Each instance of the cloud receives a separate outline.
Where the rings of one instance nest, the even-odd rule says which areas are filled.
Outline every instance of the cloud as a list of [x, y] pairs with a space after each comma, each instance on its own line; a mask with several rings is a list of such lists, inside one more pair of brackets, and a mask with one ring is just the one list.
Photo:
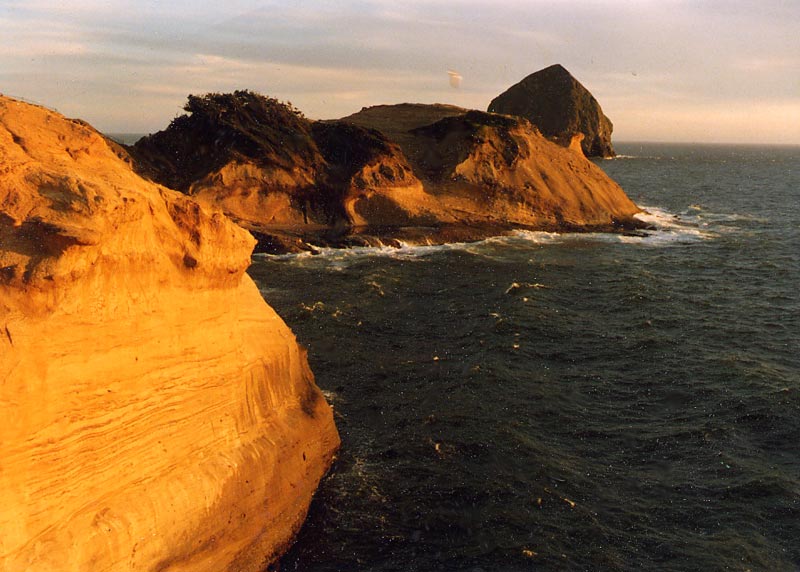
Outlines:
[[13, 20], [7, 17], [0, 17], [0, 27], [3, 31], [6, 56], [2, 59], [13, 60], [29, 60], [33, 58], [44, 56], [60, 56], [67, 55], [74, 56], [89, 53], [90, 49], [83, 34], [68, 25], [48, 19], [44, 20], [26, 21]]
[[102, 0], [5, 0], [6, 8], [11, 11], [17, 11], [29, 14], [71, 16], [86, 14], [96, 15], [101, 14], [111, 14], [123, 7], [128, 2]]
[[[312, 117], [335, 117], [356, 111], [362, 105], [399, 101], [446, 102], [484, 109], [491, 98], [534, 71], [553, 63], [563, 63], [598, 99], [621, 133], [651, 137], [675, 132], [670, 122], [677, 122], [693, 136], [701, 136], [684, 113], [706, 114], [696, 120], [712, 132], [736, 135], [736, 129], [711, 130], [710, 120], [741, 127], [747, 105], [773, 120], [781, 111], [791, 112], [800, 92], [797, 78], [800, 17], [790, 4], [779, 0], [718, 2], [593, 0], [511, 0], [503, 2], [480, 0], [334, 0], [229, 0], [222, 2], [131, 0], [5, 0], [0, 21], [0, 83], [4, 90], [42, 101], [118, 130], [145, 130], [162, 126], [182, 105], [187, 93], [251, 88], [294, 103]], [[465, 79], [458, 90], [449, 87], [447, 69], [456, 69]]]

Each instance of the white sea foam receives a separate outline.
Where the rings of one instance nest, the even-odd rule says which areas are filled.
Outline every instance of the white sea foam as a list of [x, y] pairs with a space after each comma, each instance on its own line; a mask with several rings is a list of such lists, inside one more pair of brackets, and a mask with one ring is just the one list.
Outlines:
[[710, 212], [702, 205], [694, 204], [678, 214], [656, 207], [643, 206], [646, 212], [636, 216], [656, 229], [646, 231], [649, 236], [644, 240], [643, 244], [661, 244], [695, 242], [714, 238], [732, 232], [736, 232], [741, 222], [749, 222], [762, 224], [768, 222], [766, 219], [752, 215], [737, 213], [720, 213]]
[[768, 223], [767, 219], [748, 214], [736, 213], [718, 213], [708, 212], [704, 205], [693, 204], [680, 213], [679, 217], [686, 222], [706, 226], [729, 223], [747, 222], [764, 223]]
[[536, 244], [551, 244], [577, 242], [590, 242], [617, 243], [648, 246], [655, 247], [694, 243], [714, 238], [719, 235], [711, 226], [690, 216], [678, 215], [660, 207], [643, 207], [644, 212], [637, 214], [636, 218], [652, 227], [645, 230], [626, 234], [612, 233], [553, 233], [522, 231], [517, 231], [512, 234], [517, 239]]
[[415, 259], [450, 250], [472, 250], [477, 243], [454, 243], [439, 245], [416, 245], [400, 242], [400, 246], [364, 246], [345, 248], [317, 247], [312, 245], [315, 251], [291, 254], [271, 255], [261, 253], [254, 255], [272, 260], [282, 260], [305, 264], [317, 261], [334, 270], [343, 270], [351, 265], [367, 258]]
[[751, 215], [715, 213], [708, 212], [702, 205], [692, 205], [680, 213], [674, 213], [657, 206], [642, 206], [643, 211], [635, 216], [652, 228], [627, 234], [611, 233], [560, 233], [539, 231], [517, 230], [507, 235], [492, 237], [477, 242], [436, 245], [417, 245], [401, 243], [399, 247], [389, 246], [341, 248], [316, 247], [314, 252], [279, 255], [257, 255], [270, 259], [307, 264], [315, 260], [335, 270], [344, 270], [352, 264], [367, 258], [390, 258], [402, 260], [416, 259], [448, 251], [459, 251], [489, 258], [503, 257], [503, 252], [496, 247], [508, 246], [521, 247], [528, 245], [549, 245], [586, 242], [639, 245], [650, 247], [665, 247], [696, 243], [716, 238], [722, 233], [732, 230], [725, 224], [741, 221], [764, 222]]
[[321, 389], [321, 391], [327, 402], [333, 407], [338, 402], [340, 397], [339, 394], [334, 391], [329, 390]]
[[663, 246], [692, 243], [715, 238], [718, 234], [705, 225], [689, 216], [674, 213], [662, 208], [651, 206], [641, 206], [645, 211], [634, 216], [649, 225], [653, 228], [646, 230], [643, 237], [627, 236], [621, 236], [627, 242], [635, 242], [640, 241], [643, 245], [652, 246]]
[[619, 160], [632, 159], [636, 159], [640, 158], [639, 156], [623, 154], [617, 154], [616, 156], [612, 157], [603, 157], [604, 160], [610, 160], [608, 161]]
[[660, 156], [646, 155], [636, 155], [622, 154], [618, 154], [613, 157], [603, 157], [602, 159], [605, 161], [628, 160], [659, 160], [664, 158]]

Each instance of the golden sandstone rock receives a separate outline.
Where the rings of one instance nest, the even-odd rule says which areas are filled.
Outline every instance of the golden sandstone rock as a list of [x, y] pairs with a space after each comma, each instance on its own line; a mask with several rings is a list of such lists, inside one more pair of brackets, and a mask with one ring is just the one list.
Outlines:
[[144, 138], [128, 149], [138, 171], [144, 176], [194, 197], [200, 203], [216, 207], [256, 234], [262, 251], [282, 252], [318, 246], [346, 246], [403, 242], [426, 244], [479, 239], [520, 230], [624, 232], [641, 228], [642, 223], [634, 217], [640, 210], [602, 170], [583, 155], [579, 138], [567, 149], [545, 137], [528, 119], [464, 109], [449, 105], [398, 104], [373, 106], [337, 121], [309, 121], [295, 108], [247, 90], [226, 94], [190, 95], [185, 114], [175, 119], [165, 130]]
[[65, 119], [54, 112], [0, 96], [0, 413], [0, 571], [257, 571], [276, 558], [301, 524], [318, 481], [327, 470], [339, 442], [331, 411], [315, 384], [305, 356], [288, 327], [263, 300], [246, 272], [254, 240], [220, 213], [210, 213], [185, 196], [141, 179], [124, 160], [125, 153], [82, 122]]

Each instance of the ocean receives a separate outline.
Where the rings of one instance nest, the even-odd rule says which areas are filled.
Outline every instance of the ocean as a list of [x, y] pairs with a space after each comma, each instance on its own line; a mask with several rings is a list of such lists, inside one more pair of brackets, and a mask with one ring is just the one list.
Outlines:
[[333, 406], [343, 443], [336, 464], [322, 483], [297, 541], [281, 563], [281, 571], [494, 571], [565, 570], [783, 571], [800, 570], [800, 147], [617, 144], [620, 158], [598, 162], [648, 214], [643, 216], [658, 228], [645, 237], [598, 234], [563, 235], [525, 232], [472, 244], [322, 251], [322, 255], [256, 256], [250, 271], [264, 295], [305, 345], [318, 383]]

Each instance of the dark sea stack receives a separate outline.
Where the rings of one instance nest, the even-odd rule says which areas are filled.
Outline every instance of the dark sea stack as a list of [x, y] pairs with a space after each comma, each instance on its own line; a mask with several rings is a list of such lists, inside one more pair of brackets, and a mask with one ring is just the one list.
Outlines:
[[489, 112], [525, 117], [545, 135], [565, 146], [569, 145], [574, 135], [582, 133], [584, 137], [581, 146], [587, 157], [614, 157], [615, 153], [611, 141], [612, 123], [603, 113], [600, 105], [590, 92], [561, 65], [555, 64], [528, 76], [492, 100], [488, 108]]

